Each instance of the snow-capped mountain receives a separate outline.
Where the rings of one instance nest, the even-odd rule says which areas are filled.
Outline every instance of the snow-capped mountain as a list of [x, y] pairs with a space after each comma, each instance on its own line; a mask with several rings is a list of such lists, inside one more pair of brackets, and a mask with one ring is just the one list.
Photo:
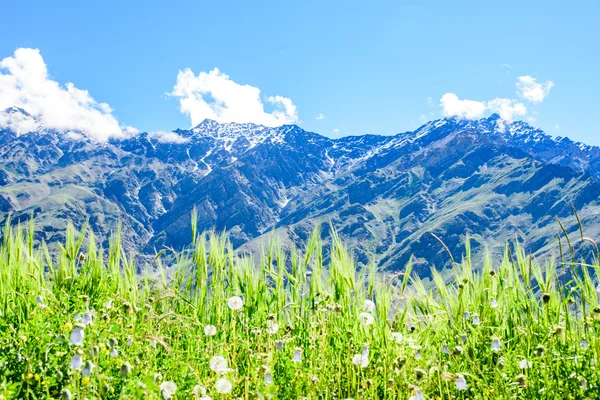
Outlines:
[[[131, 249], [151, 253], [165, 245], [181, 248], [190, 242], [190, 213], [197, 208], [199, 229], [227, 230], [235, 246], [251, 252], [260, 248], [262, 241], [274, 231], [285, 244], [301, 244], [316, 223], [331, 222], [350, 245], [361, 263], [375, 258], [383, 268], [400, 269], [412, 254], [420, 265], [426, 261], [441, 264], [447, 259], [431, 232], [441, 236], [459, 259], [464, 235], [470, 234], [475, 250], [487, 245], [493, 252], [518, 235], [530, 250], [546, 253], [554, 246], [559, 231], [554, 219], [559, 216], [570, 229], [576, 230], [571, 204], [579, 210], [589, 234], [599, 233], [600, 149], [563, 138], [554, 138], [524, 122], [507, 123], [495, 115], [477, 121], [447, 118], [429, 122], [415, 130], [391, 136], [365, 135], [331, 139], [290, 124], [273, 128], [252, 124], [218, 123], [207, 119], [193, 129], [145, 133], [106, 143], [93, 142], [82, 132], [56, 132], [37, 127], [33, 133], [15, 132], [8, 123], [0, 134], [0, 215], [4, 220], [11, 213], [15, 224], [34, 215], [42, 238], [49, 242], [57, 240], [68, 218], [80, 226], [87, 218], [103, 242], [122, 220], [125, 239]], [[11, 109], [2, 114], [21, 119], [29, 117], [25, 110]]]

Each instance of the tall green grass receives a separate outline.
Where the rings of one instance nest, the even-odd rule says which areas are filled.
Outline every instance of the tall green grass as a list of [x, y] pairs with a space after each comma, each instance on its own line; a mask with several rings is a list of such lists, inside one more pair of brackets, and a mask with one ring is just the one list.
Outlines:
[[[377, 273], [374, 266], [357, 271], [351, 254], [333, 232], [327, 258], [318, 230], [308, 239], [303, 251], [285, 252], [274, 243], [265, 248], [259, 261], [237, 255], [224, 235], [193, 233], [191, 247], [183, 251], [158, 254], [152, 266], [139, 273], [115, 234], [107, 250], [98, 247], [91, 231], [68, 228], [65, 241], [56, 253], [34, 243], [34, 225], [14, 227], [6, 223], [0, 253], [0, 398], [154, 399], [167, 398], [389, 399], [600, 398], [598, 366], [600, 313], [595, 279], [598, 263], [540, 264], [517, 246], [498, 261], [487, 258], [482, 265], [472, 265], [468, 241], [463, 261], [454, 265], [449, 278], [432, 269], [432, 284], [422, 282], [409, 265], [392, 277]], [[86, 333], [81, 346], [71, 344], [71, 335], [79, 326]], [[236, 295], [244, 301], [240, 310], [230, 308]], [[82, 368], [72, 368], [73, 356], [81, 355]]]

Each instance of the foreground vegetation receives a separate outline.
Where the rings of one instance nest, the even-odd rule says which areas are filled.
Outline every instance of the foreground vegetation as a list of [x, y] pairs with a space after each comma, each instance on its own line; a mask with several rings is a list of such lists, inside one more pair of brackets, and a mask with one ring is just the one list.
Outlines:
[[555, 264], [541, 266], [517, 247], [500, 260], [471, 265], [468, 243], [463, 261], [450, 271], [450, 282], [433, 269], [430, 285], [411, 273], [411, 266], [393, 277], [374, 273], [374, 268], [357, 273], [352, 258], [335, 235], [327, 259], [318, 234], [311, 237], [304, 252], [286, 253], [271, 245], [258, 262], [234, 254], [224, 236], [195, 234], [192, 248], [174, 255], [171, 268], [163, 268], [159, 253], [152, 271], [139, 272], [120, 246], [117, 234], [106, 252], [97, 248], [92, 233], [77, 233], [70, 228], [57, 256], [51, 256], [46, 248], [34, 246], [34, 227], [12, 228], [7, 223], [0, 252], [0, 398], [116, 399], [120, 398], [181, 399], [273, 398], [286, 399], [377, 399], [600, 398], [600, 381], [596, 361], [600, 354], [600, 312], [595, 284], [595, 265], [568, 263], [560, 281]]

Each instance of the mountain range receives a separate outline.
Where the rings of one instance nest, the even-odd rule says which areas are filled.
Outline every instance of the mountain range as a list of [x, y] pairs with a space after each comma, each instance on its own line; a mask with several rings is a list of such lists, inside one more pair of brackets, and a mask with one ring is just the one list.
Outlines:
[[[103, 246], [121, 222], [125, 246], [139, 254], [152, 254], [166, 246], [179, 249], [191, 242], [190, 218], [194, 207], [198, 212], [198, 230], [227, 231], [234, 247], [244, 252], [257, 252], [273, 234], [286, 246], [301, 246], [316, 224], [321, 224], [324, 238], [333, 226], [352, 250], [360, 265], [374, 260], [381, 270], [399, 271], [412, 256], [418, 272], [426, 276], [431, 265], [443, 266], [449, 258], [432, 233], [442, 239], [456, 259], [460, 259], [467, 233], [474, 252], [501, 252], [507, 242], [518, 238], [528, 251], [544, 256], [556, 250], [560, 229], [555, 217], [559, 217], [570, 233], [579, 232], [572, 206], [578, 210], [588, 237], [597, 238], [600, 233], [600, 148], [549, 135], [525, 122], [507, 122], [496, 115], [478, 120], [447, 118], [431, 121], [412, 131], [389, 136], [367, 134], [332, 139], [291, 124], [272, 128], [254, 124], [220, 123], [207, 119], [192, 129], [155, 133], [142, 133], [123, 139], [100, 142], [91, 139], [83, 132], [62, 132], [38, 126], [31, 132], [21, 135], [7, 127], [0, 129], [0, 222], [11, 216], [13, 224], [35, 217], [38, 239], [51, 243], [63, 239], [67, 220], [80, 227], [87, 219]], [[4, 115], [21, 120], [31, 118], [24, 109], [13, 108], [3, 111]]]

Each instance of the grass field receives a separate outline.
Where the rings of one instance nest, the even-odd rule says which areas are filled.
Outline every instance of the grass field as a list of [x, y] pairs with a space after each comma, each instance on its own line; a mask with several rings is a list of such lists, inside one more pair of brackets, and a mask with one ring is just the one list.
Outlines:
[[[375, 267], [357, 272], [351, 256], [335, 235], [327, 254], [317, 234], [311, 236], [303, 252], [285, 253], [275, 245], [266, 248], [260, 260], [237, 257], [224, 236], [195, 234], [188, 250], [157, 255], [152, 270], [139, 272], [120, 245], [118, 234], [107, 251], [97, 248], [92, 233], [68, 230], [66, 241], [55, 255], [43, 246], [34, 246], [34, 225], [23, 228], [5, 226], [0, 252], [0, 399], [130, 399], [305, 399], [505, 399], [600, 399], [600, 373], [596, 363], [600, 355], [600, 313], [596, 283], [597, 263], [539, 264], [517, 246], [502, 259], [471, 265], [468, 243], [462, 263], [455, 263], [449, 280], [432, 270], [433, 282], [426, 284], [412, 273], [410, 265], [394, 276], [378, 274]], [[570, 240], [574, 245], [594, 246], [594, 242]], [[168, 267], [161, 264], [163, 258], [173, 260]]]

